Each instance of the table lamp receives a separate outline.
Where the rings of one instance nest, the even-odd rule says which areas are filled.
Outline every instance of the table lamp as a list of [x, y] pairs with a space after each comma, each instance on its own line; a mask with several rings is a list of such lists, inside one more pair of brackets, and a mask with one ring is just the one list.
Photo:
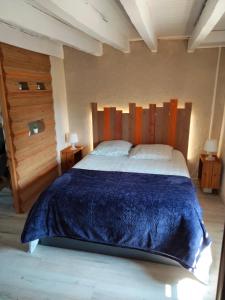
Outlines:
[[77, 133], [71, 133], [70, 136], [70, 142], [72, 146], [72, 149], [76, 149], [76, 144], [78, 141], [78, 137]]
[[204, 149], [207, 153], [208, 154], [206, 158], [206, 160], [215, 160], [215, 158], [212, 154], [217, 152], [217, 140], [213, 139], [210, 139], [206, 140], [204, 147]]

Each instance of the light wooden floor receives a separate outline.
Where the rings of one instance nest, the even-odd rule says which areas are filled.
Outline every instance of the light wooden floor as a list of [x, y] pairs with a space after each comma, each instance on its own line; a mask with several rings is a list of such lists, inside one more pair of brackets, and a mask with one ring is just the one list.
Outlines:
[[11, 204], [11, 197], [5, 189], [0, 195], [0, 300], [12, 299], [19, 300], [48, 300], [52, 299], [57, 300], [147, 300], [179, 299], [184, 300], [215, 300], [216, 287], [225, 213], [225, 208], [218, 196], [198, 194], [204, 211], [206, 226], [213, 240], [213, 257], [214, 261], [212, 266], [209, 285], [205, 286], [199, 282], [186, 271], [181, 268], [153, 263], [120, 258], [44, 246], [39, 246], [33, 255], [25, 253], [26, 246], [20, 244], [20, 236], [26, 216], [15, 214]]

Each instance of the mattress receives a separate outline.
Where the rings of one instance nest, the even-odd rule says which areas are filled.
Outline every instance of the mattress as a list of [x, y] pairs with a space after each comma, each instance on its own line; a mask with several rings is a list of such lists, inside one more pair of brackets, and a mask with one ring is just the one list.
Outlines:
[[177, 150], [173, 150], [172, 156], [172, 160], [161, 160], [139, 159], [135, 159], [128, 156], [122, 156], [118, 157], [110, 156], [106, 156], [90, 154], [85, 157], [79, 162], [73, 168], [105, 171], [109, 171], [132, 172], [138, 173], [157, 174], [172, 175], [190, 177], [189, 173], [184, 156], [181, 152]]

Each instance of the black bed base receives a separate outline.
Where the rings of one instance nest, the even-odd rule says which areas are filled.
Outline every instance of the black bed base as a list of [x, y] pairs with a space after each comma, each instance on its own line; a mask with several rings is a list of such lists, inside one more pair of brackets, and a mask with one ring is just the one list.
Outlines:
[[39, 240], [39, 244], [43, 245], [56, 247], [81, 251], [85, 251], [100, 254], [122, 257], [141, 260], [175, 266], [180, 266], [179, 263], [169, 258], [162, 256], [145, 252], [140, 250], [113, 246], [84, 241], [67, 238], [54, 237], [56, 238], [44, 238]]

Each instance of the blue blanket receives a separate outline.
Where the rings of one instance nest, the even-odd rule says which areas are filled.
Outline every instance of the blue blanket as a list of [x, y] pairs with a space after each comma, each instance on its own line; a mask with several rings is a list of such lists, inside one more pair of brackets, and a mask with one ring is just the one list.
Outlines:
[[181, 176], [174, 176], [102, 171], [72, 169], [60, 177], [45, 191], [41, 195], [29, 213], [21, 238], [23, 243], [46, 237], [66, 237], [124, 247], [139, 249], [144, 251], [167, 256], [177, 261], [186, 268], [190, 270], [194, 268], [199, 254], [210, 242], [203, 224], [201, 210], [196, 195], [194, 186], [189, 178]]

